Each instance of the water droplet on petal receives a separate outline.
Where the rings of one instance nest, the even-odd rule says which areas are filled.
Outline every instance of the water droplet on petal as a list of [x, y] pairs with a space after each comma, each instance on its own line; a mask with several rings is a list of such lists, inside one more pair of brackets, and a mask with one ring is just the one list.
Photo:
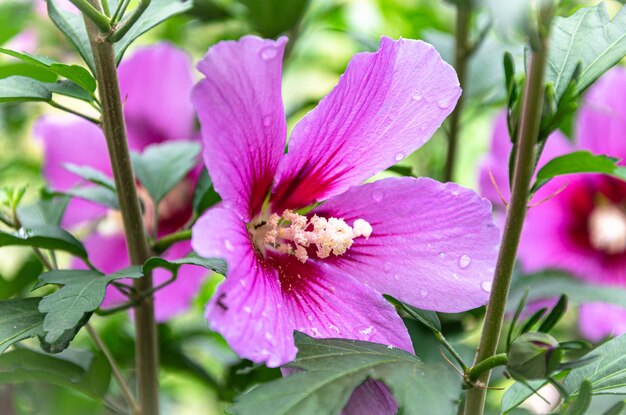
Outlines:
[[265, 127], [269, 127], [271, 125], [272, 117], [268, 115], [269, 116], [265, 116], [263, 120], [263, 124]]
[[466, 269], [471, 263], [471, 257], [465, 254], [464, 254], [460, 256], [458, 260], [458, 266], [462, 269]]
[[424, 297], [428, 296], [429, 291], [427, 290], [429, 289], [423, 288], [421, 289], [420, 290], [420, 294], [423, 298]]
[[401, 280], [400, 279], [399, 274], [398, 276], [397, 274], [392, 277], [397, 281]]
[[244, 312], [249, 313], [251, 313], [252, 310], [251, 309], [249, 306], [245, 306], [244, 308]]
[[486, 293], [490, 293], [491, 291], [492, 285], [492, 281], [486, 280], [487, 281], [483, 281], [480, 285], [482, 290], [486, 292]]
[[232, 242], [228, 239], [224, 241], [224, 245], [227, 251], [231, 251], [230, 252], [234, 251], [234, 246]]
[[459, 196], [459, 191], [453, 191], [450, 193], [454, 196]]
[[412, 97], [414, 101], [420, 101], [424, 98], [423, 97], [420, 91], [416, 91]]
[[313, 321], [313, 316], [311, 315], [307, 315], [307, 319], [310, 321]]
[[441, 258], [445, 258], [446, 255], [445, 252], [439, 252], [438, 256]]
[[377, 190], [373, 192], [372, 192], [371, 196], [374, 201], [379, 202], [383, 200], [384, 194], [382, 191], [378, 190]]
[[386, 274], [387, 273], [389, 272], [391, 268], [391, 264], [388, 262], [384, 262], [383, 266], [383, 270]]
[[276, 48], [272, 46], [268, 46], [268, 47], [263, 48], [260, 52], [262, 59], [267, 60], [273, 59], [277, 56], [278, 52], [277, 48]]
[[444, 109], [445, 109], [449, 108], [452, 104], [454, 100], [454, 97], [450, 96], [452, 97], [449, 97], [439, 100], [438, 103], [439, 108]]
[[398, 162], [404, 159], [405, 158], [405, 154], [401, 152], [399, 153], [397, 153], [394, 158], [396, 162]]

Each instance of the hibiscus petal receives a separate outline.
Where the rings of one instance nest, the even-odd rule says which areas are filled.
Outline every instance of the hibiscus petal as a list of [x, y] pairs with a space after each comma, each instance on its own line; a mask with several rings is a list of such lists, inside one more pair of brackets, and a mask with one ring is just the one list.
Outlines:
[[621, 165], [626, 165], [626, 140], [624, 140], [624, 131], [626, 131], [626, 68], [615, 67], [596, 82], [585, 96], [584, 104], [579, 111], [576, 125], [578, 141], [581, 147], [598, 154], [605, 154], [623, 159]]
[[626, 309], [613, 304], [595, 303], [590, 303], [581, 306], [579, 322], [581, 332], [586, 339], [595, 342], [600, 342], [608, 336], [618, 336], [626, 333]]
[[454, 69], [444, 62], [433, 47], [423, 42], [406, 39], [394, 40], [382, 37], [380, 49], [375, 53], [362, 53], [354, 56], [336, 88], [296, 125], [290, 139], [288, 153], [280, 163], [272, 201], [277, 209], [302, 207], [340, 193], [403, 159], [426, 142], [453, 109], [461, 91]]
[[369, 380], [354, 390], [348, 402], [342, 411], [340, 415], [392, 415], [397, 414], [398, 406], [388, 387], [382, 382]]
[[427, 178], [390, 178], [353, 188], [323, 204], [312, 212], [319, 215], [342, 218], [350, 225], [358, 218], [368, 221], [374, 230], [369, 238], [356, 238], [351, 248], [344, 255], [327, 257], [323, 262], [337, 270], [338, 275], [347, 271], [380, 292], [390, 294], [405, 302], [420, 308], [444, 312], [459, 312], [480, 306], [487, 302], [498, 249], [499, 231], [493, 223], [490, 203], [470, 190], [452, 183], [443, 184]]
[[283, 37], [276, 41], [266, 40], [251, 36], [247, 36], [236, 42], [232, 41], [221, 42], [211, 48], [197, 68], [206, 76], [195, 88], [193, 94], [193, 103], [198, 112], [204, 144], [204, 160], [213, 181], [216, 191], [221, 195], [226, 207], [233, 207], [243, 219], [248, 221], [253, 214], [259, 211], [269, 191], [279, 160], [283, 153], [286, 136], [286, 124], [281, 95], [282, 56], [287, 39]]
[[[44, 117], [37, 121], [34, 132], [43, 145], [43, 175], [55, 190], [66, 190], [80, 183], [83, 179], [67, 170], [62, 166], [67, 163], [91, 167], [111, 175], [111, 169], [105, 139], [100, 129], [95, 125], [87, 121], [72, 115]], [[106, 208], [87, 201], [72, 199], [64, 215], [63, 224], [69, 226], [85, 221], [96, 219], [106, 213]]]
[[190, 59], [183, 51], [165, 43], [140, 49], [127, 59], [123, 60], [118, 71], [121, 94], [124, 100], [124, 109], [129, 145], [132, 150], [141, 151], [149, 144], [178, 139], [190, 139], [193, 133], [194, 113], [190, 98], [193, 85]]

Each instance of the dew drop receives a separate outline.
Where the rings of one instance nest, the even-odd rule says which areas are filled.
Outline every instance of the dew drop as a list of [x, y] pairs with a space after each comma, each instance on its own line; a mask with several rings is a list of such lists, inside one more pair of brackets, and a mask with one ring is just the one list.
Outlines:
[[447, 109], [448, 108], [452, 105], [453, 101], [453, 97], [447, 97], [449, 98], [445, 98], [438, 101], [438, 104], [439, 108], [443, 109]]
[[490, 293], [491, 291], [492, 285], [492, 281], [486, 280], [487, 281], [483, 281], [480, 285], [482, 290], [486, 292], [486, 293]]
[[271, 125], [272, 117], [268, 115], [269, 116], [265, 116], [263, 120], [263, 124], [265, 127], [269, 127]]
[[234, 246], [232, 242], [228, 239], [224, 241], [224, 245], [227, 251], [231, 251], [230, 252], [234, 251]]
[[389, 262], [385, 262], [383, 265], [383, 270], [385, 273], [389, 273], [389, 272], [391, 268], [391, 264]]
[[377, 202], [381, 202], [383, 200], [384, 194], [382, 191], [378, 190], [372, 192], [371, 196], [373, 200]]
[[471, 264], [471, 260], [470, 256], [464, 254], [460, 256], [458, 260], [458, 264], [459, 268], [464, 269], [465, 269]]
[[416, 91], [412, 97], [412, 99], [419, 102], [420, 101], [424, 98], [423, 97], [420, 91]]
[[313, 321], [313, 316], [311, 315], [307, 315], [307, 319], [310, 321]]
[[249, 313], [251, 313], [252, 310], [251, 309], [249, 306], [245, 306], [244, 308], [244, 312]]
[[450, 193], [454, 196], [459, 196], [459, 191], [453, 191]]
[[263, 48], [260, 52], [262, 59], [267, 60], [268, 60], [272, 59], [276, 57], [278, 53], [278, 51], [275, 47], [271, 46], [270, 46]]
[[396, 281], [400, 281], [400, 279], [399, 275], [395, 274], [397, 275], [394, 275], [393, 277]]
[[438, 256], [441, 258], [445, 258], [446, 255], [445, 252], [439, 252]]
[[405, 158], [405, 154], [401, 152], [399, 153], [397, 153], [394, 158], [396, 162], [398, 162], [404, 159]]
[[314, 327], [312, 329], [311, 327], [311, 332], [313, 335], [313, 336], [317, 337], [321, 337], [321, 334], [318, 328]]
[[424, 297], [428, 296], [429, 291], [425, 288], [421, 288], [423, 289], [420, 289], [420, 294], [423, 298]]

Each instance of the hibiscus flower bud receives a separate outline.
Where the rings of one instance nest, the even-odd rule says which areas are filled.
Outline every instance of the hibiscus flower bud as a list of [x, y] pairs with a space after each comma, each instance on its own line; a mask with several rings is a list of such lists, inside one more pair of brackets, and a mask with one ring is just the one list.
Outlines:
[[539, 332], [530, 332], [521, 335], [513, 342], [508, 353], [508, 359], [507, 370], [514, 379], [523, 380], [546, 379], [559, 366], [562, 353], [559, 347], [558, 341], [548, 334]]

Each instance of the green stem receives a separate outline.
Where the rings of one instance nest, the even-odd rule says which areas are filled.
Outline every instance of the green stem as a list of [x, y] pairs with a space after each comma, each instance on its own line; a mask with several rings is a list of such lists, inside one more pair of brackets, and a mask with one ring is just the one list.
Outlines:
[[[85, 23], [95, 62], [97, 83], [102, 105], [102, 127], [106, 140], [119, 201], [129, 255], [132, 265], [142, 265], [151, 255], [147, 242], [129, 152], [113, 47], [112, 43], [104, 41], [98, 27], [92, 23], [90, 19], [85, 18]], [[154, 299], [150, 297], [142, 300], [135, 310], [134, 319], [136, 338], [136, 368], [139, 404], [143, 415], [159, 415], [158, 398], [158, 365], [157, 334], [154, 313]], [[143, 277], [133, 281], [136, 292], [149, 292], [153, 286], [151, 273], [146, 273]], [[99, 0], [89, 0], [94, 7], [100, 9]]]
[[80, 117], [97, 125], [99, 125], [101, 121], [97, 119], [79, 112], [58, 103], [54, 101], [49, 101], [49, 104], [54, 107], [62, 110], [66, 112], [71, 113]]
[[[479, 346], [474, 362], [481, 362], [495, 355], [502, 329], [507, 299], [517, 252], [528, 204], [530, 183], [534, 171], [535, 159], [535, 147], [539, 131], [544, 94], [544, 81], [547, 58], [547, 41], [542, 37], [542, 45], [531, 54], [527, 79], [523, 99], [519, 130], [516, 142], [518, 149], [516, 157], [510, 204], [508, 209], [491, 292]], [[473, 388], [468, 391], [465, 409], [466, 415], [482, 415], [486, 396], [486, 388]], [[490, 372], [486, 371], [477, 379], [481, 384], [488, 385]]]
[[105, 33], [110, 31], [111, 27], [109, 23], [108, 17], [104, 14], [95, 6], [88, 0], [69, 0], [92, 22], [97, 26], [100, 31]]
[[107, 359], [111, 367], [112, 373], [117, 382], [124, 397], [131, 409], [133, 414], [140, 414], [137, 403], [133, 397], [129, 387], [111, 352], [90, 323], [87, 323], [86, 328], [87, 331], [96, 346], [104, 355]]
[[155, 253], [160, 254], [169, 248], [169, 247], [178, 242], [191, 239], [192, 234], [191, 230], [185, 230], [172, 234], [167, 235], [159, 239], [152, 244], [152, 248]]
[[120, 40], [136, 22], [141, 16], [150, 4], [150, 0], [140, 0], [139, 5], [135, 8], [133, 12], [120, 26], [116, 28], [108, 38], [109, 42], [114, 43]]
[[115, 24], [123, 15], [125, 12], [127, 7], [128, 7], [130, 0], [120, 0], [114, 13], [110, 20], [111, 25]]
[[491, 371], [494, 367], [505, 366], [508, 362], [508, 358], [506, 353], [501, 353], [490, 357], [476, 364], [468, 370], [468, 378], [470, 382], [476, 382], [480, 376], [487, 372]]
[[[470, 24], [471, 14], [471, 5], [460, 3], [457, 8], [456, 18], [455, 47], [455, 60], [454, 64], [455, 68], [461, 88], [465, 88], [467, 62], [471, 48], [469, 41]], [[464, 100], [465, 93], [463, 92], [459, 98], [455, 108], [450, 117], [448, 136], [448, 148], [447, 157], [444, 174], [444, 181], [448, 182], [453, 180], [454, 170], [456, 159], [461, 118], [465, 99]]]
[[459, 354], [447, 340], [440, 331], [434, 331], [435, 338], [439, 341], [459, 364], [464, 372], [468, 370], [467, 366]]

